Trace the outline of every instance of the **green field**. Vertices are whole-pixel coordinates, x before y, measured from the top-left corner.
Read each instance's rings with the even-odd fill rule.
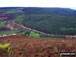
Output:
[[[50,36],[46,34],[42,34],[37,32],[25,30],[21,31],[17,31],[13,30],[15,31],[0,31],[0,35],[7,34],[13,34],[14,33],[20,35],[31,37],[38,38],[67,38],[64,36],[58,35],[54,36]]]
[[[6,26],[6,21],[1,21],[0,24],[0,28],[5,28]]]
[[[11,34],[19,32],[17,31],[0,31],[0,35],[5,34]]]

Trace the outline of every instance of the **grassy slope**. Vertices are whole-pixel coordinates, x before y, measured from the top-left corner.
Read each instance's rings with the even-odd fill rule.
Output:
[[[1,12],[2,10],[6,13],[13,14],[14,15],[14,19],[16,19],[16,21],[25,25],[25,26],[33,28],[38,30],[41,31],[48,33],[55,34],[69,34],[73,35],[76,34],[76,27],[75,23],[76,25],[76,20],[75,15],[76,17],[76,11],[74,10],[73,10],[66,8],[29,8],[29,7],[21,9],[20,7],[20,9],[15,7],[16,8],[12,7],[14,8],[9,7],[11,8],[6,8],[0,9]]]

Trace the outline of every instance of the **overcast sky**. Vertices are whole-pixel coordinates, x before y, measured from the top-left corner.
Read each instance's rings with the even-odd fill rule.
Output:
[[[76,0],[0,0],[0,7],[60,7],[65,8],[63,7],[68,8],[76,9]]]

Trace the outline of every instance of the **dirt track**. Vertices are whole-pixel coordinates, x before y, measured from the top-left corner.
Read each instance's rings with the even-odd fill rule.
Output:
[[[61,52],[76,52],[76,39],[40,39],[36,38],[26,37],[18,35],[14,36],[12,36],[1,38],[0,39],[0,43],[11,43],[11,48],[13,51],[15,56],[18,57],[59,57],[58,53]]]

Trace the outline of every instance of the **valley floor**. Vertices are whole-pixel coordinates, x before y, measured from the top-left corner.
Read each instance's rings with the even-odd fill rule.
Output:
[[[60,57],[59,54],[59,52],[76,52],[76,39],[46,39],[34,38],[28,37],[17,35],[13,36],[3,37],[0,37],[0,43],[2,44],[7,43],[11,43],[11,48],[13,52],[15,57]],[[2,55],[0,55],[0,57],[2,57]],[[7,55],[6,57],[8,57]]]

